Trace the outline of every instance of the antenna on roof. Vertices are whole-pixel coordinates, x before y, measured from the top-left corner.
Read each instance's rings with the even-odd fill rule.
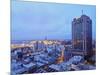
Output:
[[[82,16],[83,14],[83,9],[82,11]]]

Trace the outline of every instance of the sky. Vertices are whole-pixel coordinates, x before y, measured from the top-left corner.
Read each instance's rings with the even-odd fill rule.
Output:
[[[96,7],[93,5],[84,5],[68,4],[52,3],[35,2],[31,2],[17,1],[12,1],[11,4],[11,40],[30,40],[41,39],[45,39],[46,36],[48,40],[49,39],[71,39],[72,37],[72,31],[71,29],[73,18],[77,18],[81,16],[82,15],[82,11],[83,9],[83,14],[87,15],[88,16],[92,19],[92,35],[94,40],[96,37]]]

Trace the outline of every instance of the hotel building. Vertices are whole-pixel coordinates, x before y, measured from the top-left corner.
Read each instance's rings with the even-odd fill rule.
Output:
[[[75,51],[81,51],[85,54],[84,55],[88,56],[86,55],[90,56],[92,51],[92,20],[90,19],[91,18],[85,15],[81,15],[81,17],[79,18],[74,18],[72,22],[72,46]]]

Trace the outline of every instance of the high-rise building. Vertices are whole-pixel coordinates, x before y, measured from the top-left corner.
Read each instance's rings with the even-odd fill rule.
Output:
[[[36,41],[36,43],[34,45],[34,49],[37,50],[38,50],[38,41]]]
[[[81,15],[81,17],[79,18],[74,18],[72,22],[72,45],[74,50],[79,51],[80,51],[80,50],[84,52],[84,55],[90,55],[92,51],[92,20],[90,19],[91,18],[85,15]]]

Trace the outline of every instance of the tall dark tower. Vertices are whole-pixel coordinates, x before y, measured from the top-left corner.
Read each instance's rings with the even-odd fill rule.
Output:
[[[38,41],[36,41],[35,46],[35,50],[38,50],[39,46],[38,48]]]
[[[84,55],[87,55],[85,56],[90,55],[91,55],[92,51],[92,19],[91,21],[90,17],[87,16],[82,14],[83,15],[79,18],[74,18],[72,22],[72,46],[74,50],[77,50],[85,52],[84,53]]]

